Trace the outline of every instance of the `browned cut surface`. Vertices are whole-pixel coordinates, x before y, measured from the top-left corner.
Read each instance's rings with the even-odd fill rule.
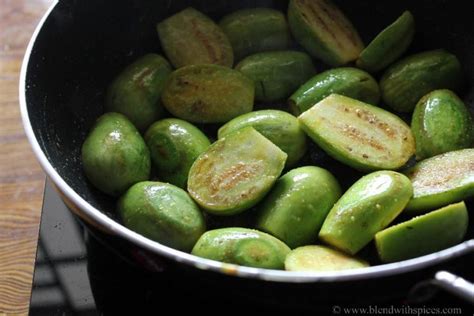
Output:
[[[302,11],[302,15],[303,17],[309,25],[313,25],[316,23],[322,28],[326,31],[325,32],[331,35],[337,45],[341,48],[343,47],[339,39],[334,33],[332,29],[325,23],[324,19],[322,19],[318,13],[319,9],[317,2],[306,1],[302,0],[301,2],[300,0]],[[305,7],[308,9],[312,16],[308,16],[304,11]]]
[[[462,179],[467,176],[474,173],[474,162],[458,161],[449,160],[445,158],[438,166],[433,162],[429,165],[425,164],[422,168],[414,168],[408,175],[413,182],[416,189],[416,193],[436,192],[455,187],[459,184],[459,179]],[[438,162],[442,160],[439,158]]]
[[[202,43],[208,53],[208,56],[210,60],[210,63],[215,63],[219,61],[219,59],[215,50],[212,44],[210,43],[209,38],[210,34],[206,34],[202,32],[199,26],[200,26],[200,22],[199,21],[195,19],[191,19],[191,23],[193,31],[193,32],[198,40]]]
[[[228,191],[232,189],[242,182],[247,181],[253,176],[255,176],[255,170],[257,166],[253,164],[239,163],[231,166],[221,173],[213,177],[210,184],[211,192],[216,192],[222,190]]]
[[[360,144],[366,145],[372,148],[380,151],[383,152],[387,150],[388,149],[377,141],[370,137],[366,134],[355,127],[346,124],[339,130],[348,137],[354,140],[359,144]]]
[[[353,32],[353,27],[342,12],[331,2],[326,0],[321,0],[323,1],[319,1],[320,8],[327,14],[330,19],[337,23],[340,27],[341,32],[345,33],[346,37],[352,44],[355,47],[359,46],[359,42],[358,35]]]
[[[24,52],[27,44],[37,23],[52,1],[48,0],[0,0],[0,105],[1,109],[0,124],[0,315],[24,315],[28,313],[29,302],[36,249],[44,183],[44,175],[34,157],[24,134],[19,113],[18,96],[18,89],[19,73]]]
[[[389,138],[392,139],[396,139],[398,135],[393,128],[389,127],[391,126],[385,122],[381,121],[378,117],[369,111],[363,109],[357,108],[356,108],[354,112],[357,117],[358,118],[362,120],[367,122],[372,125],[384,134]],[[344,107],[344,111],[350,113],[351,109],[348,108],[341,105],[341,107]]]
[[[309,7],[315,16],[317,16],[317,20],[323,25],[325,30],[330,34],[334,41],[340,49],[344,49],[344,45],[341,42],[339,36],[337,36],[332,28],[333,27],[328,26],[324,20],[324,18],[318,15],[317,12],[321,12],[321,14],[323,14],[334,22],[339,23],[329,11],[325,8],[324,7],[322,2],[325,2],[323,1],[316,1],[313,5],[309,4]]]
[[[309,24],[314,26],[317,25],[330,35],[336,45],[342,50],[346,49],[348,40],[353,47],[360,46],[358,34],[354,33],[352,26],[343,13],[333,4],[329,1],[325,0],[309,1],[311,0],[297,0],[296,5],[301,8],[302,17]],[[333,26],[328,25],[328,20],[332,25]]]

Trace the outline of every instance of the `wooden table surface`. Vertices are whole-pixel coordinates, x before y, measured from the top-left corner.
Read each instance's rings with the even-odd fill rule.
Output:
[[[30,148],[22,127],[19,109],[18,90],[19,74],[24,53],[29,40],[35,28],[41,17],[53,1],[49,0],[0,0],[0,182],[0,315],[23,315],[28,313],[29,303],[38,236],[45,177]]]

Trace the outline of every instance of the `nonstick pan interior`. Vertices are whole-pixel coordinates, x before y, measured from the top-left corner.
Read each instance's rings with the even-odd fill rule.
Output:
[[[115,200],[101,193],[88,184],[83,173],[80,156],[80,149],[87,133],[98,116],[103,113],[104,94],[109,83],[125,66],[144,54],[152,52],[162,53],[156,31],[156,23],[182,9],[192,6],[204,12],[216,20],[225,14],[244,7],[272,7],[286,12],[287,1],[226,1],[222,0],[210,1],[144,1],[66,0],[58,3],[44,24],[35,42],[29,58],[26,76],[25,91],[28,113],[35,136],[42,150],[51,164],[70,187],[93,206],[114,218]],[[408,54],[424,50],[443,48],[457,55],[463,65],[468,83],[463,94],[465,102],[473,109],[474,101],[474,41],[472,12],[468,1],[427,0],[419,1],[336,1],[337,5],[345,12],[358,30],[366,44],[381,30],[393,21],[407,8],[415,15],[416,35]],[[319,165],[332,171],[346,187],[360,174],[315,152],[305,162]]]

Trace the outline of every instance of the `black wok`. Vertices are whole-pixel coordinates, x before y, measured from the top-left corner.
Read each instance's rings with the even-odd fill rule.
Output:
[[[374,302],[382,295],[400,296],[413,286],[416,280],[430,279],[441,269],[455,270],[464,265],[472,265],[474,244],[472,225],[465,242],[437,253],[406,261],[350,271],[321,273],[293,273],[234,266],[203,259],[160,245],[125,228],[115,219],[113,199],[98,192],[85,180],[80,159],[80,148],[86,134],[98,116],[103,113],[104,92],[107,86],[123,67],[146,53],[161,51],[155,28],[156,22],[188,6],[193,6],[216,19],[239,8],[262,6],[286,10],[287,1],[269,0],[240,1],[208,0],[154,1],[122,0],[111,1],[99,0],[65,0],[54,3],[35,31],[25,56],[20,82],[20,95],[22,115],[26,133],[42,166],[73,213],[77,215],[93,234],[118,253],[143,267],[157,272],[176,271],[187,273],[194,282],[202,282],[219,292],[219,288],[245,289],[238,294],[307,307],[320,300],[342,302]],[[353,22],[366,43],[406,9],[411,10],[416,20],[416,35],[409,53],[430,49],[443,48],[457,55],[464,68],[468,84],[463,98],[472,110],[474,105],[474,22],[469,1],[428,0],[418,1],[336,1]],[[452,287],[451,275],[440,273],[433,282],[456,292],[466,298],[474,301],[474,293],[469,284],[459,287]],[[345,174],[341,181],[348,183],[359,175],[342,166],[319,157],[314,158],[314,162],[326,167],[336,174]],[[300,292],[313,293],[302,298]],[[467,207],[474,209],[472,199]]]

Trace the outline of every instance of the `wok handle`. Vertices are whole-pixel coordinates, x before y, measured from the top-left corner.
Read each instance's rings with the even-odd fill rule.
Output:
[[[474,305],[474,284],[461,277],[458,276],[447,271],[438,271],[435,275],[431,282],[433,285],[461,298]],[[467,246],[465,251],[468,253],[474,252],[474,238],[466,242]]]
[[[473,304],[474,304],[474,284],[458,276],[446,271],[440,271],[435,274],[432,284],[449,292]]]
[[[426,302],[430,300],[435,296],[439,289],[441,289],[461,298],[466,301],[474,305],[474,284],[467,280],[447,271],[442,270],[435,273],[434,277],[420,282],[414,285],[409,292],[407,298],[407,302],[418,303]],[[474,238],[463,243],[463,247],[461,250],[461,255],[469,254],[474,252]]]

